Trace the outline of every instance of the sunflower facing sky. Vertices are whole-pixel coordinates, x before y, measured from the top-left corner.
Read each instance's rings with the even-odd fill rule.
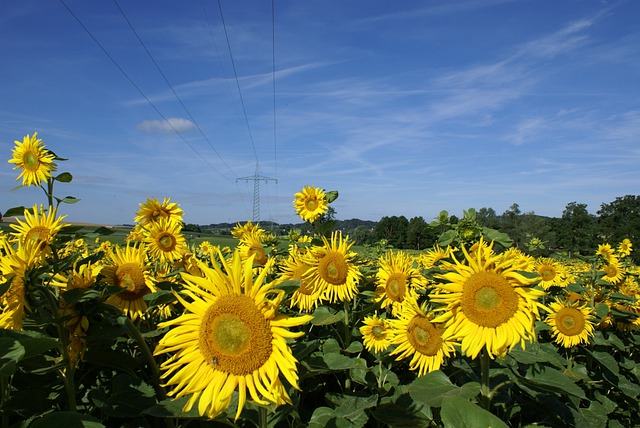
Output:
[[[556,342],[566,348],[574,347],[580,344],[588,344],[590,339],[594,335],[593,315],[590,309],[586,303],[581,305],[579,302],[571,303],[561,301],[557,299],[549,304],[551,311],[547,316],[545,322],[552,328],[551,333]]]
[[[390,343],[397,346],[390,355],[395,355],[397,360],[411,358],[409,365],[410,370],[418,370],[418,376],[422,376],[432,371],[439,370],[443,363],[445,358],[455,352],[455,343],[450,336],[446,336],[444,326],[434,322],[427,313],[426,302],[419,306],[414,302],[408,302],[402,305],[397,319],[389,319],[390,332],[392,339]]]
[[[14,169],[22,169],[15,181],[22,179],[22,185],[27,186],[38,186],[52,176],[52,173],[56,171],[55,155],[46,149],[41,139],[37,139],[37,132],[34,132],[33,136],[27,135],[24,137],[22,142],[15,140],[15,147],[12,152],[13,157],[7,162],[15,164]]]
[[[109,257],[111,264],[104,267],[101,272],[105,277],[105,281],[111,285],[119,287],[122,291],[110,296],[106,302],[122,309],[123,313],[130,318],[135,319],[142,316],[148,308],[143,298],[146,294],[157,291],[153,283],[153,279],[149,271],[145,247],[141,245],[137,246],[127,245],[123,247],[117,246],[114,251],[110,253]]]
[[[298,214],[302,219],[311,223],[315,221],[320,216],[327,212],[329,206],[326,197],[325,191],[314,186],[304,186],[300,192],[295,193],[293,204]]]
[[[182,316],[160,324],[158,328],[171,327],[158,344],[154,355],[171,354],[161,366],[166,386],[174,388],[168,394],[176,398],[190,396],[182,411],[188,412],[196,403],[199,414],[212,419],[227,409],[231,402],[233,393],[237,391],[238,403],[235,419],[239,417],[249,395],[252,400],[261,405],[290,403],[282,377],[294,388],[298,388],[297,362],[286,340],[299,337],[304,333],[288,331],[290,327],[302,326],[313,318],[309,315],[291,317],[277,313],[284,293],[273,288],[274,282],[266,283],[266,276],[274,260],[270,260],[254,279],[252,258],[242,261],[239,251],[235,251],[230,261],[220,255],[221,264],[213,263],[211,268],[201,263],[203,277],[182,273],[185,283],[184,294],[176,296],[186,309]]]
[[[178,203],[171,202],[171,198],[166,198],[166,196],[161,204],[156,198],[148,198],[145,203],[139,203],[140,207],[136,214],[134,221],[140,225],[144,225],[147,223],[156,221],[163,217],[168,218],[177,222],[182,222],[184,214]]]
[[[533,280],[524,276],[513,267],[514,259],[502,257],[493,253],[493,242],[489,246],[481,239],[477,248],[483,249],[470,254],[463,245],[462,250],[464,257],[462,262],[453,256],[455,263],[447,265],[449,272],[437,276],[435,288],[430,297],[432,302],[443,305],[436,310],[440,313],[433,321],[439,323],[446,323],[446,335],[460,341],[462,354],[475,359],[484,348],[491,358],[502,355],[520,343],[524,348],[526,342],[535,340],[534,321],[540,318],[539,309],[545,307],[537,301],[545,292],[529,287]]]
[[[163,217],[154,222],[149,223],[145,226],[143,234],[147,249],[151,258],[156,259],[163,263],[167,262],[171,262],[178,259],[182,256],[181,250],[186,247],[186,240],[181,231],[181,223],[177,222],[166,217]]]
[[[323,291],[322,299],[334,303],[338,301],[351,301],[358,291],[358,283],[362,276],[354,261],[356,253],[349,251],[354,242],[349,242],[348,236],[342,237],[342,233],[338,231],[333,231],[330,241],[322,237],[324,246],[313,246],[305,256],[305,262],[312,267],[304,275],[304,279],[309,279],[315,288]]]
[[[545,290],[549,289],[552,286],[565,287],[568,283],[566,269],[559,261],[549,258],[536,258],[534,269],[539,274],[539,285]]]
[[[390,251],[381,256],[378,260],[377,285],[374,302],[380,302],[382,308],[391,307],[393,315],[396,315],[405,299],[410,298],[417,300],[417,294],[414,288],[422,276],[417,268],[413,266],[413,258],[405,252],[400,251],[396,252]]]

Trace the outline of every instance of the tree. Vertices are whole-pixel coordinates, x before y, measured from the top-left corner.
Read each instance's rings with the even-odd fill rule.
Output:
[[[599,215],[598,222],[598,230],[603,240],[613,245],[615,245],[626,238],[630,239],[633,244],[640,244],[640,196],[627,195],[623,197],[618,197],[612,202],[608,204],[602,203],[600,210],[596,213]]]
[[[476,220],[481,226],[490,228],[495,229],[499,229],[501,222],[494,209],[492,208],[483,207],[478,210],[476,214]]]
[[[406,240],[406,235],[409,221],[403,216],[390,216],[392,217],[385,216],[379,221],[374,230],[374,237],[378,240],[385,239],[388,243],[390,245],[396,248],[403,248]]]
[[[425,248],[429,245],[430,237],[431,239],[430,227],[422,217],[418,216],[410,219],[408,224],[406,240],[406,247],[408,248],[420,250]]]
[[[596,220],[594,216],[588,213],[586,204],[580,204],[574,201],[568,204],[562,214],[562,221],[560,224],[561,228],[558,232],[559,236],[559,241],[564,247],[570,251],[576,251],[582,254],[588,254],[595,251],[593,239],[595,232]]]
[[[502,215],[503,220],[502,231],[508,234],[514,242],[514,246],[518,247],[521,245],[523,238],[520,228],[520,219],[521,211],[517,203],[513,203]]]

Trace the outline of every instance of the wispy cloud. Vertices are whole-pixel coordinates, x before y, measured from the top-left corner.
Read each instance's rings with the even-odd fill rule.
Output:
[[[137,125],[137,129],[145,132],[160,133],[187,132],[196,129],[196,125],[191,121],[187,119],[173,117],[166,120],[146,120],[141,122]]]

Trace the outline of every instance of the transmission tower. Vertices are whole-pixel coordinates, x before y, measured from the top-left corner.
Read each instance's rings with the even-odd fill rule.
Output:
[[[253,181],[254,183],[253,206],[253,217],[252,221],[256,223],[260,221],[260,199],[259,182],[263,181],[267,182],[271,180],[277,183],[277,179],[260,175],[259,166],[256,162],[256,168],[254,176],[240,177],[236,179],[236,182],[242,180],[246,182]]]

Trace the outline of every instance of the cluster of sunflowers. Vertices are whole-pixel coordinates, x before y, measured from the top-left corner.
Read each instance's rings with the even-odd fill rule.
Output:
[[[444,368],[457,355],[473,361],[480,357],[486,367],[516,349],[523,350],[546,335],[563,350],[589,344],[597,330],[635,331],[640,323],[638,269],[631,260],[632,243],[626,239],[615,248],[602,243],[593,257],[583,260],[533,257],[513,247],[499,252],[483,238],[417,252],[387,250],[372,258],[353,252],[353,242],[339,231],[312,235],[290,234],[288,246],[279,245],[279,238],[251,223],[237,224],[231,233],[239,240],[234,250],[205,243],[189,246],[182,232],[182,208],[169,198],[145,200],[136,213],[135,226],[122,246],[106,240],[71,237],[72,229],[57,212],[58,204],[70,201],[53,196],[53,183],[72,181],[69,172],[54,176],[59,159],[34,134],[16,142],[12,159],[24,186],[42,186],[50,205],[23,209],[10,234],[0,234],[0,329],[22,331],[29,317],[32,294],[40,292],[49,296],[51,317],[58,322],[61,360],[68,394],[72,397],[74,372],[82,367],[84,351],[90,346],[91,322],[78,303],[89,296],[111,307],[125,321],[129,333],[138,338],[160,380],[155,387],[160,400],[166,387],[172,400],[184,398],[182,409],[214,420],[235,404],[234,419],[239,419],[248,400],[264,409],[293,403],[290,392],[300,390],[299,366],[306,361],[294,353],[294,341],[313,336],[312,328],[326,324],[321,317],[341,316],[346,330],[340,339],[344,348],[365,349],[378,361],[392,361],[421,377]],[[293,206],[302,219],[311,224],[321,222],[336,194],[310,185],[294,195]],[[144,326],[157,333],[144,338],[134,332]],[[490,382],[483,372],[482,384]]]

